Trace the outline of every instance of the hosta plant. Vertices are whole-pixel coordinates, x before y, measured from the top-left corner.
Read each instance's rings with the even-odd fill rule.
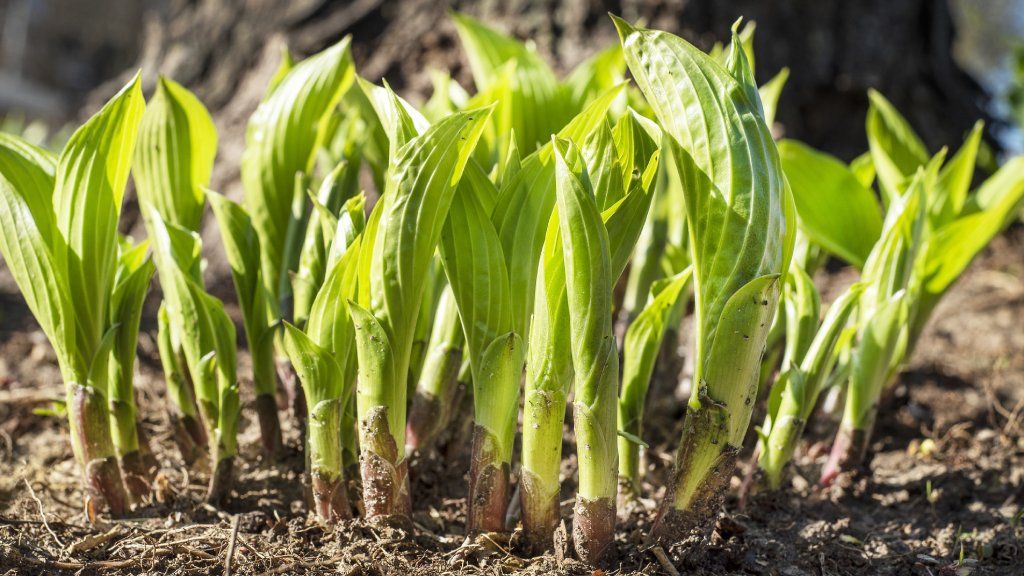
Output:
[[[929,318],[942,297],[988,243],[1012,221],[1024,198],[1024,159],[1018,157],[1010,160],[971,194],[971,188],[981,136],[981,124],[975,126],[959,150],[947,162],[945,149],[932,157],[904,117],[880,94],[872,91],[867,126],[871,162],[876,172],[883,200],[888,206],[887,222],[909,204],[918,204],[914,236],[910,263],[900,263],[900,274],[905,277],[903,304],[901,310],[891,310],[875,300],[861,306],[860,316],[877,308],[878,321],[870,324],[860,323],[858,348],[854,351],[851,377],[843,419],[830,459],[822,473],[822,482],[828,484],[841,470],[861,465],[866,455],[881,396],[902,364],[910,357]],[[870,282],[864,295],[886,291],[886,287],[873,288]],[[874,275],[887,283],[892,274],[875,271]],[[884,236],[873,250],[885,250]],[[869,268],[865,265],[866,282]]]
[[[762,352],[780,290],[780,275],[787,270],[794,243],[794,217],[791,199],[747,59],[735,38],[725,66],[679,38],[664,32],[643,29],[616,18],[627,64],[665,133],[683,184],[693,273],[696,324],[693,385],[669,492],[662,502],[652,532],[653,539],[670,541],[694,527],[704,528],[719,508],[752,413]]]
[[[312,304],[304,330],[285,322],[285,347],[302,385],[308,408],[308,450],[312,488],[316,512],[324,521],[333,522],[351,517],[345,477],[345,439],[355,435],[355,427],[343,426],[345,413],[355,387],[354,373],[347,367],[355,361],[355,337],[347,302],[355,296],[359,248],[359,241],[357,236],[329,271]]]
[[[574,388],[574,364],[570,342],[573,337],[567,294],[568,287],[560,213],[555,210],[548,223],[536,280],[537,285],[526,374],[526,408],[524,412],[523,467],[523,490],[524,528],[531,545],[536,548],[551,547],[554,529],[558,522],[559,465],[561,458],[561,435],[567,399]],[[656,127],[648,128],[631,111],[620,119],[618,128],[623,126],[644,136],[617,148],[607,122],[601,121],[582,139],[586,145],[572,156],[574,170],[586,172],[585,179],[580,172],[575,178],[585,182],[597,202],[602,227],[609,240],[611,283],[618,280],[641,232],[652,200],[652,183],[659,164],[657,147],[653,145],[659,135]],[[575,164],[578,155],[586,166],[586,170]],[[558,179],[554,181],[557,198]],[[572,136],[570,129],[562,133]]]
[[[855,310],[863,288],[862,284],[853,284],[832,303],[824,319],[819,323],[818,315],[817,292],[810,279],[801,269],[792,265],[784,296],[787,328],[786,340],[787,344],[781,370],[771,389],[766,417],[759,433],[761,440],[758,453],[758,466],[763,471],[767,486],[774,490],[780,488],[786,466],[792,458],[821,391],[838,359],[838,350],[852,334],[853,327],[848,328],[848,322]],[[804,346],[800,345],[808,336],[811,340]]]
[[[452,115],[418,135],[401,125],[389,130],[391,152],[382,195],[368,221],[360,250],[357,299],[350,306],[356,332],[359,379],[357,396],[364,500],[367,517],[408,513],[410,508],[405,450],[406,406],[408,371],[414,330],[427,272],[458,183],[484,126],[490,110],[477,110]]]
[[[258,237],[260,252],[260,277],[266,293],[265,304],[269,309],[268,318],[271,322],[292,317],[291,273],[298,269],[310,209],[306,194],[312,178],[318,151],[328,145],[336,107],[352,83],[355,72],[350,53],[350,39],[346,37],[334,45],[298,63],[293,63],[287,54],[257,109],[249,119],[240,169],[244,193],[244,203]],[[306,409],[302,404],[304,396],[297,388],[285,360],[280,367],[293,414],[302,428]],[[261,348],[253,366],[258,366],[261,390],[271,388],[263,383],[270,361],[262,357],[272,349],[268,343]],[[283,354],[279,338],[274,349]],[[259,313],[247,310],[247,316],[254,318]]]
[[[110,399],[116,399],[113,423],[124,449],[131,450],[128,427],[135,428],[134,418],[122,406],[130,397],[130,379],[118,368],[126,368],[127,356],[133,352],[138,319],[134,309],[146,282],[132,280],[135,273],[145,275],[145,265],[133,260],[137,253],[120,261],[117,226],[144,101],[137,76],[74,134],[58,158],[16,137],[0,135],[0,252],[33,313],[54,348],[67,393],[67,409],[73,449],[82,470],[88,492],[87,505],[91,516],[103,502],[114,516],[125,513],[128,503],[112,432]],[[115,371],[117,388],[111,396],[110,371]],[[118,357],[111,369],[111,355]]]
[[[201,274],[202,244],[197,233],[164,221],[160,213],[151,206],[146,217],[149,221],[154,259],[160,276],[171,333],[176,334],[181,346],[184,365],[193,380],[196,403],[212,448],[210,460],[210,479],[206,500],[220,504],[229,496],[234,474],[234,460],[237,453],[237,433],[240,410],[236,365],[236,330],[221,301],[205,291]]]

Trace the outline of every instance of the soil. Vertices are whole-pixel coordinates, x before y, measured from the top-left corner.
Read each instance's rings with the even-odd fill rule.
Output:
[[[184,469],[170,439],[152,325],[144,325],[138,366],[141,413],[162,467],[153,501],[137,508],[130,518],[114,522],[84,517],[78,470],[73,460],[63,418],[52,413],[51,401],[63,395],[52,351],[28,312],[9,277],[0,276],[0,574],[341,574],[345,575],[494,574],[670,574],[669,563],[681,574],[828,575],[1024,575],[1024,264],[1024,230],[1019,225],[993,243],[940,305],[913,360],[885,401],[875,433],[870,473],[845,478],[825,491],[814,486],[833,429],[827,415],[818,415],[786,488],[779,493],[752,493],[742,507],[736,494],[748,454],[742,454],[722,516],[710,537],[660,550],[645,549],[642,542],[667,473],[683,407],[667,392],[650,407],[646,435],[651,445],[643,497],[623,511],[612,555],[602,572],[572,560],[564,537],[557,551],[533,559],[524,554],[519,534],[489,535],[467,543],[464,534],[468,434],[455,433],[438,453],[416,456],[412,462],[413,526],[392,527],[355,520],[331,531],[315,523],[304,504],[296,432],[285,422],[291,456],[276,467],[259,461],[258,431],[251,405],[243,413],[236,489],[224,510],[201,503],[207,478]],[[818,277],[826,297],[854,278],[850,270],[832,267]],[[574,457],[566,458],[562,508],[567,520],[572,507]],[[568,434],[565,454],[573,454]]]

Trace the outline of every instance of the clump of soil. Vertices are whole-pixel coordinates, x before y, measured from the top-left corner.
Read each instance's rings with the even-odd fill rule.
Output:
[[[710,537],[653,552],[642,544],[669,469],[683,405],[667,393],[650,408],[647,434],[650,445],[643,498],[625,507],[605,574],[667,574],[669,563],[681,574],[826,575],[1024,575],[1024,417],[1024,230],[1018,227],[996,241],[941,304],[911,365],[887,399],[875,433],[870,473],[821,490],[814,485],[830,439],[828,422],[819,418],[798,458],[788,487],[779,493],[752,493],[742,509],[735,495],[749,454],[742,455],[725,509]],[[256,422],[243,420],[237,485],[226,509],[216,509],[202,503],[206,478],[185,471],[171,443],[155,346],[150,335],[142,336],[138,382],[141,411],[163,471],[157,480],[154,500],[123,521],[90,523],[83,514],[79,475],[71,453],[63,418],[46,412],[63,393],[53,355],[8,277],[0,279],[0,574],[342,574],[346,575],[493,574],[602,574],[572,559],[564,538],[556,551],[533,559],[524,555],[519,534],[491,535],[466,543],[464,527],[468,434],[453,433],[436,453],[415,456],[412,463],[413,523],[408,527],[379,526],[356,520],[332,531],[317,525],[304,504],[301,456],[295,453],[276,467],[260,462]],[[567,524],[574,491],[575,457],[567,430],[562,501]],[[852,277],[841,269],[818,278],[826,296]],[[286,423],[286,440],[294,448],[297,434]]]

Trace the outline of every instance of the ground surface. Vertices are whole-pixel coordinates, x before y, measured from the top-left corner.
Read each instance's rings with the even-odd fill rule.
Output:
[[[1018,227],[1000,239],[979,259],[940,307],[911,365],[888,400],[878,427],[870,475],[821,491],[814,484],[828,438],[824,424],[800,455],[793,482],[780,494],[753,494],[743,510],[733,495],[713,535],[703,546],[669,550],[667,555],[683,574],[847,575],[1024,575],[1024,429],[1024,230]],[[201,504],[205,477],[185,472],[169,441],[151,326],[144,326],[139,366],[142,409],[162,466],[158,502],[139,508],[129,520],[92,526],[82,514],[78,479],[61,418],[37,413],[62,392],[52,353],[7,277],[0,278],[0,574],[442,574],[591,574],[585,566],[552,555],[530,559],[518,555],[518,537],[494,537],[491,544],[463,547],[464,463],[458,442],[443,454],[418,458],[414,464],[414,529],[407,531],[358,523],[330,532],[306,518],[296,457],[278,470],[257,463],[254,424],[243,423],[244,456],[234,500],[225,511]],[[657,558],[640,544],[657,491],[649,485],[645,497],[624,522],[606,574],[665,574]],[[649,480],[661,485],[682,409],[677,401],[666,399],[651,408]],[[847,270],[820,276],[826,294],[852,278]],[[565,509],[571,509],[572,479],[566,482]],[[571,477],[574,462],[568,460],[565,472]]]

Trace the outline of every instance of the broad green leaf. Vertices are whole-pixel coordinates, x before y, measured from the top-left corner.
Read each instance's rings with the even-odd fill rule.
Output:
[[[570,93],[574,109],[582,109],[584,105],[599,95],[624,81],[625,65],[621,48],[617,43],[605,49],[598,52],[584,60],[571,71],[564,81]]]
[[[292,220],[296,175],[312,171],[316,149],[325,142],[324,127],[335,107],[351,83],[354,73],[349,47],[350,41],[347,37],[337,44],[297,64],[288,71],[250,119],[246,134],[246,145],[241,164],[241,176],[245,191],[245,202],[260,240],[263,282],[275,303],[279,295],[280,278],[285,261],[285,243]]]
[[[92,357],[104,333],[109,310],[109,300],[117,264],[117,226],[132,159],[138,126],[145,107],[138,75],[74,133],[62,153],[57,167],[53,203],[57,227],[64,239],[63,254],[56,254],[58,261],[67,266],[68,287],[75,300],[74,310],[79,338],[77,345],[85,357]],[[62,249],[52,245],[54,251]]]
[[[971,262],[1012,219],[1024,200],[1024,158],[1018,157],[1005,164],[999,171],[983,184],[978,193],[979,200],[984,195],[986,201],[990,203],[984,210],[963,216],[940,228],[929,238],[925,249],[922,282],[923,292],[919,306],[929,313],[939,299],[968,266]]]
[[[499,235],[506,260],[513,294],[513,320],[516,334],[529,333],[530,316],[533,310],[537,278],[537,268],[555,200],[554,185],[554,164],[551,158],[550,143],[523,159],[520,169],[503,182],[491,218]],[[603,122],[609,108],[624,86],[619,85],[603,94],[592,102],[559,133],[559,137],[581,142]]]
[[[514,130],[520,147],[528,152],[545,143],[550,135],[561,129],[570,118],[569,92],[560,86],[553,72],[538,54],[520,42],[485,25],[467,15],[455,13],[453,17],[457,32],[468,58],[473,76],[479,92],[487,92],[501,81],[507,81],[505,98],[499,98],[493,118],[499,140],[496,152],[499,158],[504,158],[508,149],[507,137]]]
[[[55,349],[64,376],[81,380],[85,378],[86,360],[76,353],[75,320],[70,291],[64,271],[58,264],[56,256],[62,249],[63,240],[57,231],[52,204],[54,162],[45,152],[13,136],[0,134],[0,253],[32,312]]]
[[[795,236],[792,207],[775,144],[761,114],[757,91],[747,84],[746,61],[742,51],[734,51],[730,61],[733,73],[682,39],[664,32],[642,29],[615,18],[627,62],[638,85],[667,134],[671,152],[682,178],[695,280],[697,317],[701,319],[697,341],[697,381],[708,367],[706,353],[713,342],[727,302],[750,282],[762,277],[776,277],[787,269]],[[772,310],[779,290],[778,282],[772,281],[764,284]],[[756,330],[744,328],[753,339]]]
[[[205,202],[204,187],[208,186],[217,149],[217,133],[209,113],[200,101],[184,87],[165,77],[159,77],[156,91],[142,117],[134,160],[134,179],[140,200],[152,204],[166,220],[191,230],[199,230]]]
[[[784,140],[778,146],[784,171],[791,187],[801,226],[811,240],[854,266],[861,267],[881,233],[882,215],[874,192],[860,183],[854,173],[839,160],[796,141]]]

